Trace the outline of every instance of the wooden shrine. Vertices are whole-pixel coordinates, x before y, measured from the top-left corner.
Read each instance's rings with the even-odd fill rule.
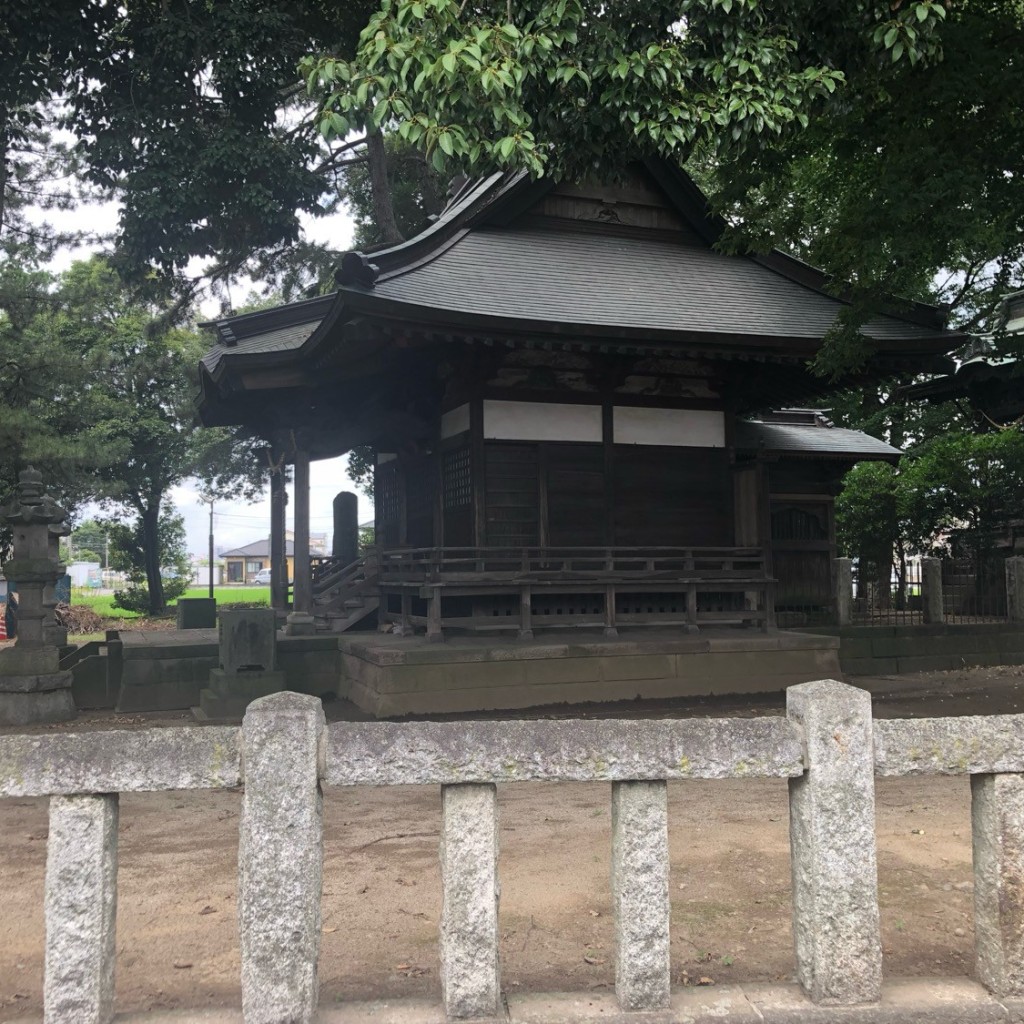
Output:
[[[672,625],[685,632],[725,623],[773,629],[780,615],[829,604],[835,539],[831,505],[843,473],[860,458],[898,458],[898,451],[862,433],[834,428],[813,408],[826,386],[807,367],[843,305],[816,270],[780,253],[730,257],[714,250],[722,229],[694,184],[675,167],[655,161],[631,166],[611,183],[571,185],[507,174],[458,183],[443,214],[423,233],[395,247],[343,257],[333,294],[215,322],[216,344],[201,363],[202,419],[208,425],[247,423],[269,440],[271,465],[294,464],[296,483],[294,627],[345,630],[377,617],[404,633],[509,630],[524,638],[540,628],[594,626],[613,636],[624,625]],[[359,445],[373,450],[377,546],[361,558],[309,560],[308,460],[337,456]],[[872,355],[859,375],[835,386],[949,368],[944,354],[961,342],[932,307],[905,303],[863,325]],[[272,546],[283,560],[283,477],[273,482]],[[284,600],[279,574],[274,599]]]

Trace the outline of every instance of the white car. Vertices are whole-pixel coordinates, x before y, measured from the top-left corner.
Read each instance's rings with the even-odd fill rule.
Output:
[[[251,583],[258,585],[271,585],[271,568],[265,568],[258,571],[252,579]]]

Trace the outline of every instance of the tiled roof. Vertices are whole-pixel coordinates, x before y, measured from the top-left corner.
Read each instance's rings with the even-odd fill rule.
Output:
[[[320,324],[322,319],[316,319],[241,338],[233,345],[229,347],[219,343],[203,356],[202,362],[207,369],[212,371],[224,356],[232,353],[247,354],[291,351],[300,348]]]
[[[902,454],[900,450],[866,433],[849,429],[769,423],[757,421],[740,421],[736,428],[736,446],[741,449],[853,460],[896,460]]]
[[[416,265],[376,282],[374,296],[458,313],[559,323],[717,333],[820,339],[833,324],[843,302],[798,283],[749,258],[723,255],[708,248],[653,238],[622,237],[611,234],[515,228],[472,230],[426,265]],[[912,339],[934,337],[935,331],[895,317],[878,316],[863,327],[864,334],[875,339]]]

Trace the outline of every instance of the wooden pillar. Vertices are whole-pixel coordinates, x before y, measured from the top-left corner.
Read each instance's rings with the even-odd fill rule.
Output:
[[[478,548],[486,545],[486,523],[485,500],[486,471],[484,441],[483,400],[475,396],[470,402],[470,433],[473,522],[473,544]]]
[[[442,623],[441,595],[442,591],[440,587],[432,587],[428,601],[427,630],[426,638],[430,642],[442,642],[444,638]]]
[[[295,451],[294,474],[295,506],[294,517],[294,573],[293,612],[288,616],[287,631],[290,635],[314,632],[314,620],[312,614],[312,584],[309,540],[310,528],[310,459],[308,450],[300,448]]]
[[[602,432],[604,467],[604,510],[605,514],[604,531],[604,543],[612,547],[615,543],[615,499],[614,476],[614,426],[613,419],[614,411],[613,402],[609,399],[602,404]]]
[[[614,584],[608,584],[605,589],[604,606],[604,626],[603,633],[605,637],[614,638],[618,636],[618,632],[616,622],[616,589]]]
[[[520,588],[520,629],[518,635],[519,639],[529,640],[533,639],[532,618],[532,592],[530,586],[525,585]]]
[[[285,532],[286,494],[283,458],[275,451],[272,457],[272,463],[277,467],[271,470],[270,487],[271,521],[270,526],[271,597],[271,607],[277,611],[287,611],[287,563],[285,555]]]

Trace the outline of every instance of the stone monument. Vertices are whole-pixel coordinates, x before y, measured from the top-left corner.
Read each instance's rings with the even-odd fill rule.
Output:
[[[59,561],[59,540],[71,531],[65,522],[67,513],[44,490],[41,473],[30,467],[20,473],[17,494],[8,506],[0,510],[0,518],[12,528],[14,557],[5,564],[5,575],[17,583],[19,600],[17,641],[14,647],[0,651],[0,725],[20,725],[68,720],[76,716],[76,710],[71,690],[72,674],[59,668],[60,648],[67,643],[66,631],[59,627],[54,614],[56,582],[66,571]]]
[[[203,721],[241,720],[247,706],[254,700],[286,689],[285,674],[276,667],[276,612],[269,608],[221,610],[218,623],[219,641],[219,666],[210,672],[209,686],[200,691],[200,704],[192,709],[196,720]]]

